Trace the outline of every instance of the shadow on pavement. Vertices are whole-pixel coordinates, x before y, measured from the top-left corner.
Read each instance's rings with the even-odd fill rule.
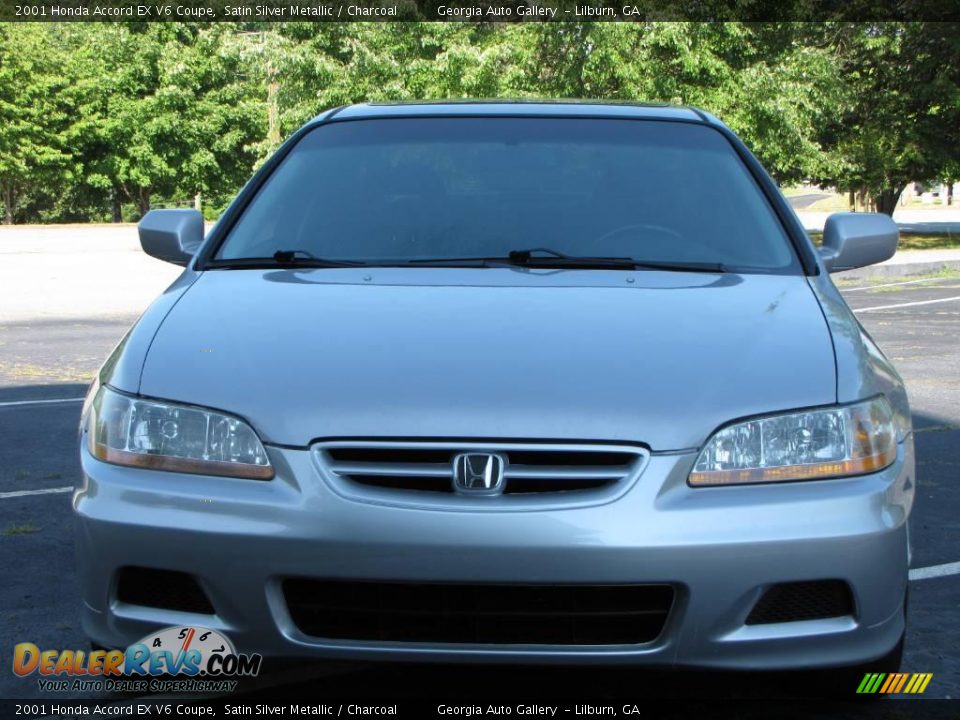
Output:
[[[925,234],[960,234],[960,221],[945,221],[941,222],[897,222],[901,232],[905,232]]]
[[[82,383],[54,383],[52,384],[22,385],[13,385],[5,387],[0,387],[0,403],[56,399],[68,399],[83,398],[89,385]]]

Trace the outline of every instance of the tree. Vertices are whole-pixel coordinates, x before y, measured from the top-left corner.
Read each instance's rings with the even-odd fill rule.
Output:
[[[150,112],[167,119],[156,150],[174,172],[173,180],[174,190],[179,196],[195,198],[209,196],[218,202],[233,194],[247,179],[256,161],[256,144],[265,134],[267,122],[265,98],[259,83],[244,76],[245,65],[243,55],[235,44],[226,42],[234,32],[228,25],[214,24],[201,29],[186,42],[169,43],[158,65],[159,82],[150,106]]]
[[[125,201],[133,202],[141,215],[150,209],[152,195],[158,193],[171,194],[175,186],[175,169],[167,159],[178,151],[178,118],[166,112],[156,96],[160,87],[160,63],[166,52],[170,52],[177,33],[187,29],[162,23],[129,26],[121,24],[105,23],[69,29],[66,41],[70,46],[78,74],[87,81],[77,91],[78,103],[83,110],[86,131],[78,141],[78,149],[83,161],[83,183],[107,196],[113,208],[114,220],[119,219],[121,204]]]
[[[4,208],[4,224],[11,224],[16,220],[19,207],[26,195],[52,194],[72,180],[75,169],[74,159],[67,147],[67,136],[71,123],[71,113],[61,93],[70,83],[64,72],[64,58],[51,41],[53,26],[39,23],[0,24],[0,195]]]
[[[148,211],[157,196],[168,201],[208,197],[219,204],[243,183],[255,164],[257,143],[264,130],[263,106],[257,82],[245,76],[240,48],[229,41],[235,31],[229,26],[150,23],[139,25],[107,24],[81,27],[66,34],[81,81],[76,86],[77,105],[82,109],[84,131],[77,140],[77,153],[82,159],[82,183],[111,205],[113,219],[120,220],[122,202],[133,202],[139,215]]]
[[[289,133],[324,109],[353,102],[451,98],[544,97],[655,101],[695,105],[717,114],[745,140],[779,181],[809,180],[868,195],[877,207],[890,213],[906,183],[955,179],[960,169],[960,26],[955,23],[588,23],[245,22],[241,23],[111,23],[17,24],[0,26],[0,193],[6,220],[120,218],[146,212],[153,204],[204,199],[215,213]]]
[[[817,128],[835,107],[834,94],[842,80],[827,51],[798,43],[796,25],[750,25],[742,23],[586,23],[534,24],[515,29],[527,38],[520,44],[524,71],[514,75],[519,81],[520,93],[560,97],[613,99],[695,105],[717,114],[747,142],[769,170],[781,181],[797,180],[820,171],[824,156],[817,137]]]
[[[866,195],[879,212],[892,214],[904,188],[912,181],[924,182],[942,178],[956,161],[960,139],[960,24],[915,22],[909,23],[853,24],[814,26],[812,33],[831,51],[844,78],[841,115],[835,123],[822,124],[821,140],[830,158],[817,178],[820,183]]]

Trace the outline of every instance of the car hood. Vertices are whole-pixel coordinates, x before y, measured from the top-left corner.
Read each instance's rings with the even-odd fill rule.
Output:
[[[314,270],[222,270],[205,272],[181,297],[158,329],[143,363],[140,394],[226,410],[249,420],[265,442],[301,446],[320,438],[347,437],[475,438],[622,441],[645,444],[655,451],[698,448],[718,426],[743,416],[836,402],[836,373],[831,339],[818,302],[802,276],[576,270],[347,268]]]

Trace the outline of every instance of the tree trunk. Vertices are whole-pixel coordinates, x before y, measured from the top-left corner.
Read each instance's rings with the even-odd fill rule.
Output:
[[[140,188],[137,197],[138,210],[142,218],[150,209],[150,191],[146,188]]]
[[[879,212],[892,216],[901,195],[903,188],[885,188],[875,197],[876,209]]]
[[[953,189],[954,179],[947,179],[946,200],[946,205],[951,206],[953,205]]]
[[[12,184],[3,184],[3,197],[5,213],[4,214],[4,225],[12,225],[14,221],[14,215],[16,211],[17,195],[16,191]]]
[[[856,202],[855,191],[851,188],[848,192],[848,203],[849,211],[854,212],[856,211]]]
[[[278,147],[281,143],[282,138],[280,130],[278,97],[279,89],[279,84],[276,79],[276,72],[271,63],[267,65],[267,76],[268,80],[267,91],[268,126],[267,139],[271,149]]]
[[[118,191],[114,189],[111,194],[112,216],[112,222],[117,223],[122,222],[122,202]]]

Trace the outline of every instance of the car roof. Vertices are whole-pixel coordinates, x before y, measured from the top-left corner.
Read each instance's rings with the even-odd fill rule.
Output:
[[[329,110],[314,118],[310,124],[334,118],[341,120],[405,117],[454,117],[458,116],[517,117],[576,117],[667,120],[718,124],[722,124],[708,113],[693,107],[648,103],[584,100],[445,100],[389,103],[362,103]]]

